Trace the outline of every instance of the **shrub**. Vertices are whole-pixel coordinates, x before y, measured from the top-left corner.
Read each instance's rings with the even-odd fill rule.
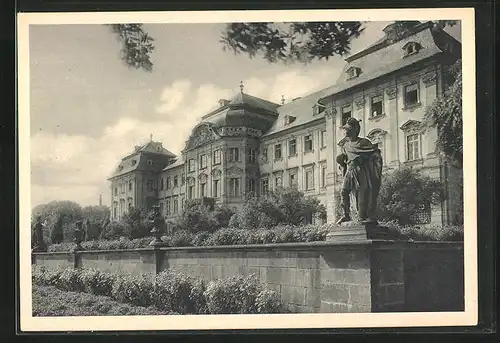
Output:
[[[117,221],[112,221],[103,229],[100,235],[100,238],[106,240],[118,239],[119,238],[127,235],[126,228],[124,224],[124,223]]]
[[[284,309],[283,308],[280,297],[278,293],[272,290],[264,289],[256,296],[255,302],[257,313],[265,314],[276,313],[282,313]]]
[[[254,197],[247,200],[243,207],[234,214],[230,221],[230,226],[234,228],[245,229],[269,228],[277,226],[278,224],[301,225],[311,220],[315,215],[321,218],[326,218],[326,209],[317,198],[306,196],[301,192],[292,188],[282,188],[270,192],[259,197]]]
[[[423,211],[428,211],[433,204],[437,204],[444,199],[443,186],[441,182],[422,175],[416,170],[409,168],[402,168],[391,172],[383,176],[379,199],[379,217],[383,220],[389,221],[394,220],[403,225],[407,225],[416,224],[414,215]]]
[[[83,291],[84,287],[81,279],[78,270],[70,268],[65,268],[59,275],[57,279],[54,279],[54,285],[59,289],[67,291]]]
[[[102,272],[98,270],[92,269],[83,269],[80,275],[81,281],[86,292],[98,295],[108,296],[112,296],[113,286],[117,279],[116,275],[110,273]]]
[[[152,295],[154,306],[163,311],[172,311],[184,314],[189,313],[199,313],[200,310],[204,309],[204,301],[202,298],[204,288],[202,283],[197,283],[195,279],[181,272],[175,272],[171,270],[163,271],[155,277]]]
[[[113,284],[112,293],[112,297],[121,302],[129,303],[134,305],[147,307],[152,304],[153,284],[152,277],[147,275],[122,275],[116,278]]]
[[[191,243],[192,246],[201,246],[205,245],[206,240],[212,235],[210,233],[206,231],[201,231],[203,232],[199,232],[193,239]]]
[[[169,237],[169,243],[168,241],[169,246],[174,247],[184,247],[191,246],[193,240],[195,236],[194,234],[190,232],[185,230],[181,230],[181,231],[174,232],[172,236]]]
[[[231,228],[225,228],[218,230],[212,234],[209,238],[205,240],[205,246],[232,245],[239,245],[246,244],[249,240],[250,233],[246,230]]]
[[[225,279],[210,281],[204,294],[206,299],[208,311],[213,314],[230,314],[245,313],[249,314],[258,313],[265,313],[262,311],[276,312],[280,310],[276,308],[276,300],[279,304],[279,300],[276,295],[272,295],[272,291],[263,292],[264,288],[260,283],[254,274],[247,276],[238,275]]]
[[[163,312],[151,307],[142,307],[119,303],[108,297],[84,293],[61,291],[54,287],[34,285],[33,290],[33,316],[101,316],[105,315],[110,316],[135,315],[155,315],[176,314],[171,312]]]

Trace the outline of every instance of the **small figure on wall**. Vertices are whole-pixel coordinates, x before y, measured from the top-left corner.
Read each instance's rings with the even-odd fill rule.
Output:
[[[33,229],[33,239],[34,239],[32,252],[43,252],[47,251],[47,247],[45,242],[43,238],[43,226],[41,218],[42,217],[38,215],[35,219],[35,223]]]
[[[351,213],[350,195],[353,194],[356,204],[359,220],[366,223],[376,223],[375,214],[377,206],[377,199],[381,185],[382,165],[382,158],[378,146],[366,138],[359,137],[360,129],[359,121],[354,118],[349,118],[343,127],[345,138],[339,143],[342,153],[336,159],[342,170],[343,180],[341,190],[341,196],[343,216],[336,222],[339,224],[346,222],[351,221]]]

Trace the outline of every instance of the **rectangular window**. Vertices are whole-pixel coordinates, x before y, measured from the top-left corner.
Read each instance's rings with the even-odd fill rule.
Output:
[[[215,198],[219,197],[219,182],[220,184],[219,180],[214,180],[213,183],[212,196]]]
[[[115,187],[114,192],[115,196],[118,195],[118,187]]]
[[[420,141],[420,135],[418,134],[407,135],[407,159],[408,161],[417,160],[421,158]]]
[[[172,178],[168,177],[166,179],[166,189],[170,189],[171,187],[171,179]]]
[[[281,173],[277,173],[277,175],[276,173],[274,177],[275,179],[275,189],[282,187],[283,187],[283,178]]]
[[[267,163],[268,161],[268,148],[266,147],[265,146],[262,150],[262,161],[263,163]]]
[[[346,124],[347,120],[352,116],[351,106],[346,106],[342,108],[342,126]]]
[[[188,164],[188,172],[193,172],[195,169],[195,160],[193,159],[189,159]]]
[[[312,152],[313,150],[313,141],[312,134],[304,137],[304,152]]]
[[[251,163],[255,163],[256,161],[256,150],[252,148],[249,148],[248,151],[248,162]]]
[[[154,185],[152,180],[148,180],[147,187],[148,191],[153,191]]]
[[[159,210],[161,215],[163,216],[164,214],[164,206],[163,202],[160,202],[159,205]]]
[[[314,189],[314,176],[313,169],[307,169],[305,173],[305,178],[306,190],[310,190]]]
[[[132,191],[132,186],[133,188],[132,181],[129,181],[128,185],[129,187],[129,191]]]
[[[289,148],[289,156],[293,156],[297,154],[296,143],[296,139],[291,139],[289,142],[288,146]]]
[[[164,190],[164,180],[165,179],[161,178],[160,183],[160,190]]]
[[[371,99],[371,116],[374,117],[379,116],[383,114],[383,96],[381,95],[376,95],[378,96],[373,96]]]
[[[173,186],[174,188],[178,186],[178,176],[176,176],[178,175],[174,176],[173,181]]]
[[[247,189],[250,194],[254,194],[255,192],[255,180],[253,179],[248,179],[248,184]]]
[[[404,98],[404,102],[405,106],[409,106],[417,104],[419,102],[418,97],[418,83],[414,83],[409,85],[405,86]]]
[[[321,131],[320,138],[320,142],[321,148],[325,148],[326,146],[326,130],[322,130],[324,131]]]
[[[230,195],[233,196],[239,196],[240,192],[240,188],[239,181],[241,181],[237,178],[230,178],[229,181]]]
[[[298,185],[297,175],[297,171],[296,170],[292,170],[290,171],[289,172],[289,187],[294,188],[296,188]]]
[[[176,197],[173,201],[173,213],[176,214],[177,214],[179,210],[178,205],[178,200]]]
[[[216,165],[221,164],[221,150],[217,149],[213,151],[213,164]]]
[[[326,187],[326,181],[327,171],[327,167],[326,165],[322,165],[321,178],[321,187],[324,188]]]
[[[264,194],[268,193],[269,189],[269,181],[268,177],[266,177],[262,179],[262,193]]]
[[[184,185],[186,180],[185,178],[185,174],[183,172],[181,175],[181,185]]]
[[[229,151],[229,160],[232,162],[238,162],[239,160],[239,149],[237,148],[230,148]]]
[[[194,193],[194,186],[192,185],[191,184],[188,188],[188,199],[193,199]]]
[[[205,154],[201,155],[200,156],[200,169],[208,168],[207,167],[207,155]]]
[[[166,212],[167,215],[171,215],[171,213],[170,200],[166,200],[165,204]]]
[[[275,147],[274,156],[275,160],[279,160],[282,159],[282,151],[281,144],[276,144]]]
[[[200,183],[200,197],[205,197],[206,193],[206,183]]]

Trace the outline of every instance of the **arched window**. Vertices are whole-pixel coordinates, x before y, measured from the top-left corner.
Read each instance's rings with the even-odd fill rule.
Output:
[[[373,129],[367,136],[367,137],[373,144],[377,144],[381,154],[384,165],[387,163],[386,154],[386,147],[385,140],[387,132],[387,131],[380,129],[376,128],[378,129]]]

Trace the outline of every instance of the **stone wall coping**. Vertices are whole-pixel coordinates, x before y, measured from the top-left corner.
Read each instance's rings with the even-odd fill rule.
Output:
[[[387,249],[413,249],[417,250],[426,249],[437,250],[446,249],[463,249],[463,242],[459,241],[407,241],[385,240],[354,240],[352,241],[325,241],[311,242],[289,243],[257,244],[237,245],[207,246],[183,247],[169,247],[163,246],[129,249],[88,250],[82,250],[74,252],[37,252],[32,254],[39,256],[60,255],[75,254],[87,254],[92,253],[97,254],[119,252],[152,252],[156,249],[166,252],[185,251],[222,251],[235,250],[239,251],[243,250],[250,251],[289,250],[302,250],[306,251],[315,250],[320,250],[330,247],[344,248],[346,250],[358,249],[364,247],[368,247],[372,250]]]

